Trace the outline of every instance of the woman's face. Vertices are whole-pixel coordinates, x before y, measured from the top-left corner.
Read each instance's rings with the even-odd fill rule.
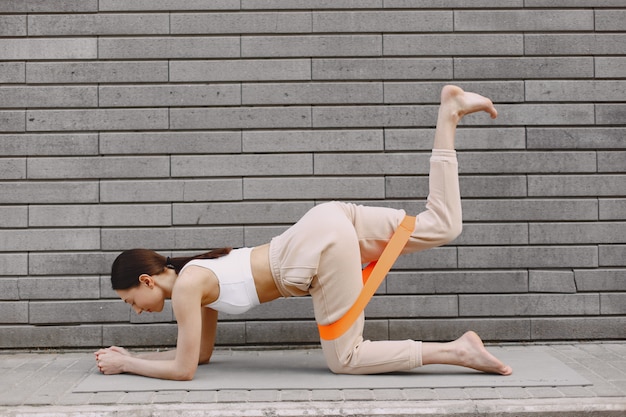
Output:
[[[116,290],[117,293],[123,301],[131,305],[131,307],[137,314],[141,314],[143,311],[152,312],[159,312],[163,310],[165,298],[160,288],[154,282],[153,278],[143,274],[140,280],[140,285],[126,290]]]

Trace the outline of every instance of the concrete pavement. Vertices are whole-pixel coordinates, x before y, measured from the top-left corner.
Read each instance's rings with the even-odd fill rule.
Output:
[[[413,415],[436,416],[615,416],[626,417],[626,341],[600,343],[571,343],[520,345],[502,345],[511,349],[540,349],[562,361],[592,383],[586,386],[526,387],[383,389],[303,390],[236,390],[72,393],[73,388],[88,375],[96,371],[93,355],[85,351],[55,352],[24,352],[8,351],[0,352],[0,415],[9,417],[68,416],[280,416],[406,416]]]

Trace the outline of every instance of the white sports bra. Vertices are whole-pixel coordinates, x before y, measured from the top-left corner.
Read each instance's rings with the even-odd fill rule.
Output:
[[[240,314],[244,313],[253,307],[260,304],[251,269],[251,261],[250,259],[252,248],[242,248],[232,250],[228,255],[213,259],[199,259],[193,260],[186,264],[181,270],[179,274],[187,267],[193,265],[202,267],[211,270],[216,276],[218,280],[220,289],[218,300],[205,306],[218,311],[230,314]]]

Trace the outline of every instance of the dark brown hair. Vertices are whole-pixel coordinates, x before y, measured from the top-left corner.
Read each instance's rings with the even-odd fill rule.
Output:
[[[157,275],[161,273],[167,268],[173,269],[178,273],[190,261],[196,259],[214,259],[228,254],[233,248],[219,248],[198,255],[187,257],[177,257],[169,258],[161,255],[152,250],[146,249],[133,249],[122,252],[113,262],[111,276],[111,282],[113,290],[123,290],[138,286],[140,283],[139,278],[142,274]]]

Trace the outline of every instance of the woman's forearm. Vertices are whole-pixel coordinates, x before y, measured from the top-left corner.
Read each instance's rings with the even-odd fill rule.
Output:
[[[133,355],[134,357],[142,359],[153,360],[174,360],[176,356],[176,349],[172,349],[170,350],[162,351],[146,352]]]
[[[187,369],[183,366],[173,359],[164,359],[154,360],[137,357],[126,356],[121,370],[126,373],[130,373],[154,378],[174,380],[192,380],[197,368]]]

